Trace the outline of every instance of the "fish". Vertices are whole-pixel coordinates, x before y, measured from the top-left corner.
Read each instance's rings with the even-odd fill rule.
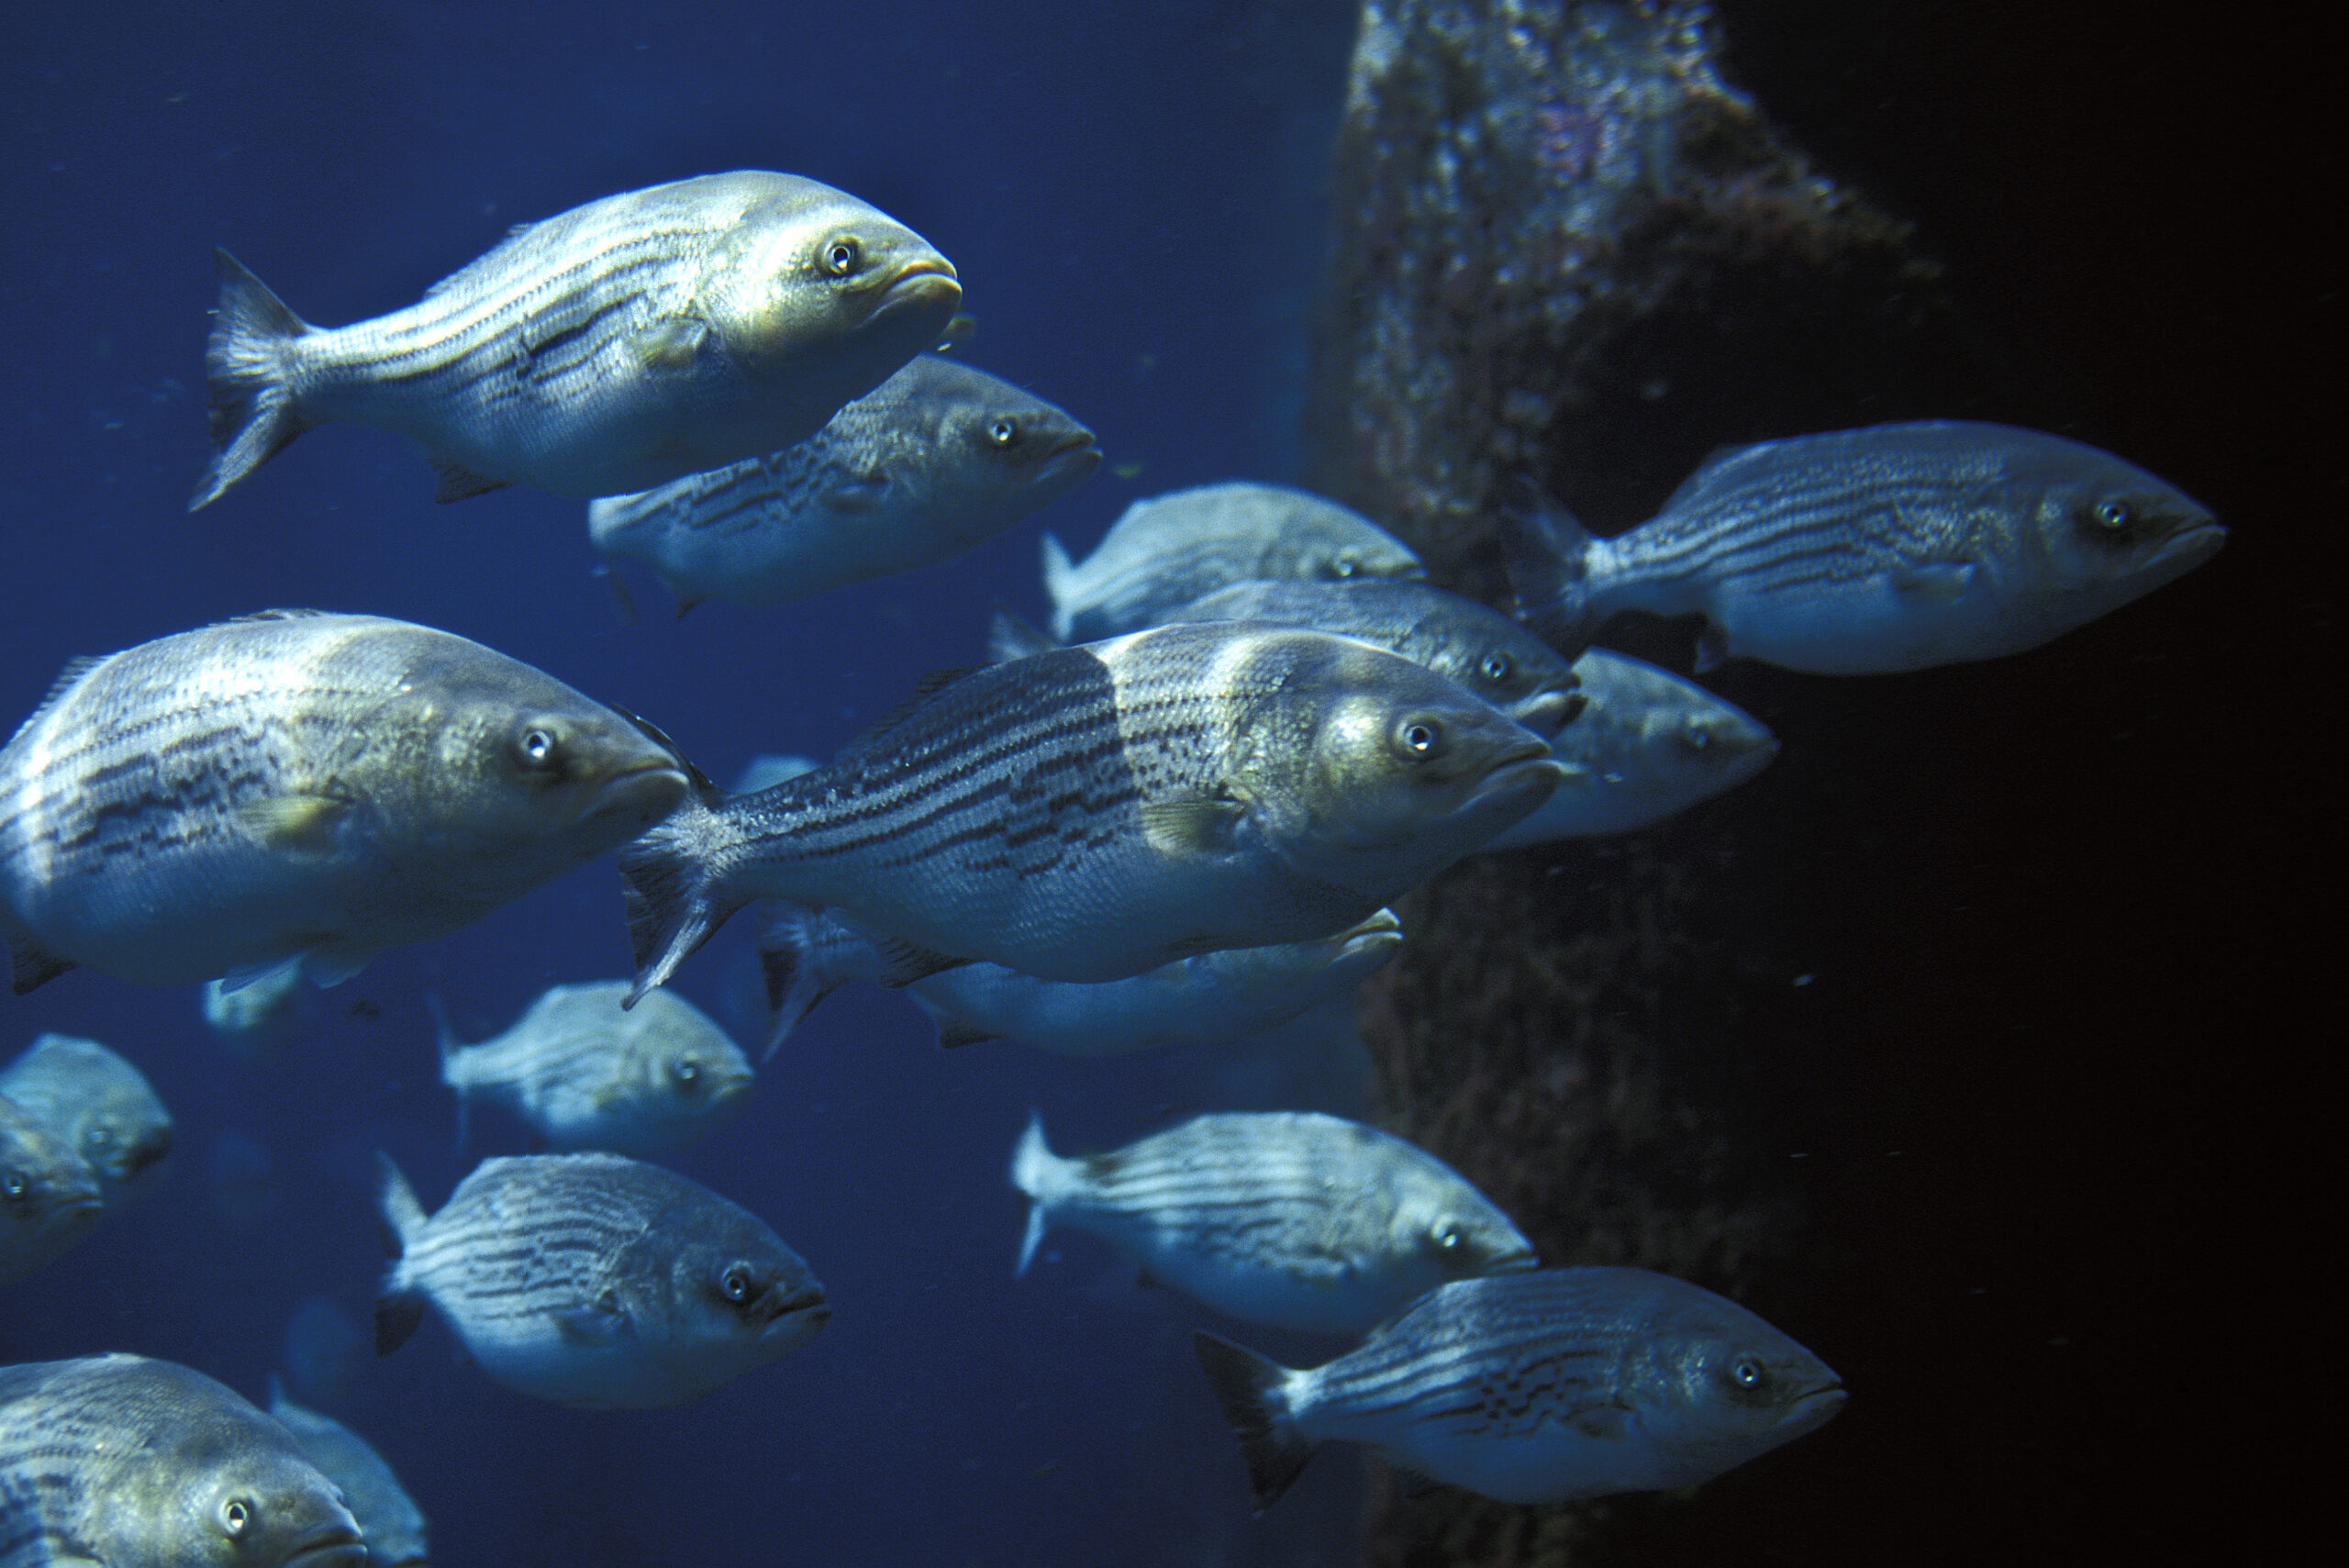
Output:
[[[831,1315],[823,1289],[802,1259],[749,1211],[685,1176],[623,1156],[596,1152],[488,1158],[468,1174],[440,1210],[428,1217],[397,1166],[379,1155],[380,1206],[395,1256],[376,1304],[375,1343],[379,1356],[393,1353],[413,1334],[429,1299],[485,1373],[518,1393],[566,1405],[599,1408],[653,1408],[688,1402],[773,1361],[816,1335]]]
[[[306,1459],[287,1430],[223,1384],[183,1365],[128,1353],[0,1366],[0,1537],[13,1568],[363,1568],[370,1559],[355,1519],[331,1480]]]
[[[675,596],[679,615],[707,598],[758,607],[803,599],[842,586],[951,560],[1005,531],[1073,487],[1103,461],[1095,435],[1061,408],[989,373],[936,354],[922,354],[863,396],[851,400],[817,432],[795,445],[634,494],[602,497],[587,504],[590,539],[606,556],[651,565]]]
[[[759,895],[833,907],[867,930],[931,955],[931,969],[980,959],[1049,979],[1101,982],[1140,973],[1204,951],[1312,940],[1352,926],[1533,808],[1563,773],[1542,739],[1453,684],[1381,649],[1314,630],[1233,622],[1172,626],[944,677],[820,769],[714,807],[693,802],[620,855],[640,995],[661,983],[734,911]]]
[[[420,1568],[429,1562],[429,1528],[425,1516],[401,1485],[395,1472],[372,1445],[342,1423],[292,1401],[273,1374],[268,1415],[289,1433],[306,1458],[339,1488],[362,1535],[368,1568]]]
[[[213,456],[189,506],[208,506],[309,427],[336,420],[386,429],[415,439],[440,474],[435,500],[450,501],[518,483],[577,499],[635,492],[796,443],[938,339],[962,298],[953,266],[916,232],[857,198],[804,177],[762,170],[694,177],[607,197],[514,229],[503,242],[396,312],[331,329],[307,324],[225,249],[215,253],[221,285],[206,361]]]
[[[1412,578],[1358,578],[1345,581],[1274,580],[1235,583],[1157,616],[1156,623],[1239,620],[1306,627],[1366,640],[1452,679],[1541,735],[1554,735],[1579,713],[1582,703],[1573,665],[1521,623],[1464,596]],[[990,630],[990,653],[998,660],[1024,656],[1054,646],[1048,636],[999,611]]]
[[[2227,534],[2206,507],[2165,481],[2106,451],[2053,434],[1997,424],[1929,420],[1795,437],[1737,449],[1711,457],[1675,492],[1656,517],[1615,539],[1595,539],[1561,506],[1522,483],[1507,513],[1510,578],[1528,622],[1561,650],[1575,653],[1619,611],[1700,616],[1698,671],[1740,656],[1823,675],[1887,673],[2007,656],[2042,645],[2182,575],[2217,554]]]
[[[60,1133],[5,1095],[0,1095],[0,1285],[27,1278],[72,1248],[103,1215],[104,1191],[99,1175]]]
[[[532,1128],[551,1151],[598,1150],[643,1158],[681,1151],[740,1112],[754,1074],[741,1051],[721,1028],[691,1003],[666,991],[651,995],[634,1011],[621,1008],[631,984],[622,980],[549,987],[512,1027],[493,1039],[465,1046],[440,1026],[441,1077],[459,1097],[462,1116],[475,1102],[499,1105]]]
[[[162,638],[95,661],[74,663],[0,752],[0,917],[19,995],[79,964],[115,978],[168,985],[225,977],[239,984],[291,963],[321,986],[346,980],[382,950],[447,935],[642,831],[684,798],[692,773],[655,731],[500,653],[447,632],[389,618],[306,611],[274,611]]]
[[[1400,921],[1386,907],[1335,935],[1312,940],[1203,952],[1124,980],[1089,983],[1044,980],[992,963],[974,962],[909,977],[890,972],[891,949],[830,912],[778,901],[758,940],[779,1043],[826,994],[850,979],[900,984],[934,1018],[941,1045],[951,1047],[1006,1038],[1066,1056],[1113,1056],[1173,1045],[1222,1042],[1253,1035],[1296,1017],[1329,996],[1344,994],[1395,956],[1404,940]]]
[[[1532,813],[1497,833],[1484,846],[1487,851],[1642,829],[1759,774],[1781,750],[1778,740],[1760,720],[1694,683],[1629,655],[1594,647],[1574,662],[1586,706],[1574,723],[1552,741],[1553,756],[1570,769],[1568,779]]]
[[[173,1124],[170,1112],[143,1073],[127,1059],[95,1040],[46,1032],[0,1073],[0,1094],[43,1122],[81,1156],[99,1177],[106,1209],[116,1211],[145,1191],[145,1177],[171,1151]]]
[[[307,1006],[298,967],[288,967],[254,978],[252,983],[232,989],[217,979],[204,983],[200,1003],[205,1020],[214,1035],[245,1059],[257,1062],[273,1060],[296,1043],[308,1025]]]
[[[1316,1112],[1207,1113],[1115,1151],[1065,1159],[1051,1152],[1040,1117],[1033,1114],[1010,1162],[1011,1184],[1032,1200],[1016,1273],[1025,1274],[1043,1237],[1054,1227],[1069,1226],[1106,1240],[1141,1266],[1146,1275],[1231,1317],[1275,1327],[1345,1335],[1364,1334],[1410,1301],[1448,1282],[1535,1268],[1535,1250],[1508,1218],[1449,1165],[1403,1140],[1356,1121]]]
[[[1541,1505],[1695,1485],[1817,1429],[1839,1412],[1846,1396],[1841,1379],[1812,1353],[1748,1309],[1687,1282],[1634,1268],[1580,1266],[1449,1282],[1419,1298],[1343,1356],[1312,1369],[1290,1369],[1212,1334],[1195,1332],[1194,1344],[1214,1393],[1242,1447],[1259,1514],[1278,1500],[1325,1441],[1363,1443],[1397,1468],[1508,1504]]]
[[[1041,540],[1044,584],[1052,603],[1051,634],[1063,643],[1099,639],[1149,628],[1168,612],[1231,584],[1262,579],[1345,580],[1360,577],[1419,578],[1425,568],[1407,546],[1361,514],[1309,493],[1286,486],[1248,482],[1228,482],[1161,494],[1128,506],[1090,556],[1076,565],[1054,534],[1045,532]]]

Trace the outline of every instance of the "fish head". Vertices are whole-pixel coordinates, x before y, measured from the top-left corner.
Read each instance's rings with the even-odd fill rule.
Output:
[[[105,1180],[118,1184],[128,1184],[165,1158],[173,1146],[173,1124],[167,1114],[157,1117],[128,1107],[102,1109],[84,1118],[79,1129],[79,1153]]]
[[[1586,702],[1572,663],[1519,623],[1464,598],[1442,640],[1442,656],[1428,663],[1540,736],[1551,739],[1582,712]]]
[[[748,1213],[701,1214],[697,1232],[670,1252],[670,1302],[686,1353],[730,1373],[762,1364],[810,1340],[828,1323],[831,1311],[821,1284],[798,1255]]]
[[[178,1440],[174,1462],[184,1480],[173,1539],[180,1551],[194,1542],[195,1551],[170,1559],[229,1568],[363,1568],[369,1560],[359,1527],[336,1485],[295,1452],[281,1430],[270,1443],[258,1429],[275,1426],[255,1413],[252,1424],[195,1423]]]
[[[1104,456],[1093,433],[1065,411],[1002,380],[932,355],[917,361],[923,370],[926,419],[914,463],[926,471],[918,483],[930,515],[952,526],[952,547],[967,548],[1004,529],[1075,485],[1098,467]]]
[[[2032,520],[2049,596],[2060,605],[2065,626],[2092,618],[2174,580],[2213,557],[2223,545],[2227,532],[2207,507],[2156,476],[2094,448],[2045,437],[2054,455],[2034,457],[2025,481],[2036,502]]]
[[[962,290],[953,265],[914,230],[853,196],[811,180],[778,175],[713,250],[696,297],[700,313],[725,343],[730,359],[756,382],[782,382],[840,405],[871,391],[920,351],[938,343],[961,303]]]
[[[94,1225],[103,1210],[103,1185],[98,1173],[66,1140],[9,1100],[0,1096],[0,1220],[18,1241],[39,1241],[44,1253],[65,1245]],[[0,1248],[9,1240],[0,1237]]]
[[[671,1118],[703,1125],[738,1110],[754,1080],[754,1070],[740,1048],[691,1004],[665,990],[649,992],[629,1017],[641,1027],[632,1062],[642,1092]]]
[[[1544,740],[1456,684],[1404,658],[1353,639],[1303,630],[1277,634],[1298,643],[1288,676],[1263,719],[1275,740],[1288,738],[1294,750],[1260,742],[1247,749],[1260,779],[1247,788],[1292,860],[1323,880],[1384,899],[1423,878],[1537,807],[1565,774]]]
[[[1413,1200],[1397,1207],[1398,1240],[1408,1244],[1407,1255],[1417,1255],[1433,1275],[1446,1281],[1530,1271],[1540,1265],[1532,1244],[1497,1207],[1458,1178],[1443,1182],[1420,1182]]]
[[[1625,1390],[1647,1438],[1685,1479],[1663,1482],[1664,1485],[1692,1484],[1811,1431],[1839,1413],[1846,1396],[1841,1378],[1813,1353],[1762,1318],[1730,1301],[1674,1282],[1666,1302],[1628,1359]]]
[[[1353,926],[1328,937],[1293,943],[1217,951],[1187,961],[1214,973],[1218,983],[1258,1006],[1271,1006],[1286,1001],[1303,1006],[1349,988],[1392,960],[1398,953],[1404,939],[1400,921],[1391,909],[1382,907]]]
[[[454,658],[416,672],[378,711],[343,778],[373,800],[376,829],[397,851],[384,858],[406,873],[383,895],[459,913],[494,907],[640,834],[684,802],[696,775],[663,737],[526,665],[476,647],[480,659]]]

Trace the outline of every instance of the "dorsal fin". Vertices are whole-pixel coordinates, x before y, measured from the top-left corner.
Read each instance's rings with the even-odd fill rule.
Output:
[[[935,670],[919,678],[911,693],[841,746],[834,758],[835,762],[870,749],[925,703],[949,686],[975,672],[973,667]]]
[[[216,624],[230,625],[250,623],[294,620],[322,617],[341,613],[313,608],[268,608],[230,617],[227,621]]]

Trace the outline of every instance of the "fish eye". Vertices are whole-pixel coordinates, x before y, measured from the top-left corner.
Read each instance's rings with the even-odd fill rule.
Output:
[[[232,1537],[241,1536],[251,1521],[252,1505],[242,1497],[231,1497],[223,1504],[220,1512],[221,1524],[226,1532]]]
[[[543,727],[533,727],[523,733],[518,743],[519,755],[526,763],[532,766],[546,766],[553,761],[559,748],[559,738],[553,730]]]
[[[1693,751],[1703,751],[1709,748],[1714,739],[1711,728],[1704,723],[1692,723],[1685,729],[1683,738],[1685,744]]]
[[[701,1071],[697,1060],[688,1057],[680,1060],[673,1065],[673,1077],[681,1087],[690,1090],[697,1087]]]
[[[1497,651],[1486,654],[1478,665],[1478,673],[1486,681],[1497,683],[1507,680],[1513,671],[1512,660],[1504,652]]]
[[[1742,1358],[1734,1363],[1729,1373],[1731,1380],[1741,1391],[1753,1391],[1763,1386],[1767,1381],[1767,1371],[1758,1362],[1751,1358]]]
[[[1413,760],[1429,760],[1442,755],[1445,748],[1445,736],[1442,726],[1431,717],[1406,718],[1398,727],[1395,735],[1401,747]]]
[[[1447,1220],[1440,1223],[1432,1233],[1433,1240],[1440,1250],[1449,1252],[1457,1251],[1464,1240],[1457,1223]]]
[[[111,1129],[103,1126],[92,1126],[85,1130],[83,1138],[85,1148],[101,1152],[108,1149],[113,1141]]]
[[[21,1171],[11,1168],[0,1173],[0,1194],[11,1200],[19,1199],[26,1195],[29,1186],[28,1180]]]
[[[1351,555],[1340,555],[1331,562],[1330,568],[1333,576],[1339,579],[1350,579],[1361,570],[1358,561]]]
[[[2132,510],[2126,502],[2119,499],[2108,499],[2096,506],[2093,515],[2098,525],[2106,531],[2118,532],[2129,528],[2133,519]]]
[[[998,448],[1008,448],[1017,440],[1019,434],[1018,423],[1008,416],[998,417],[990,423],[987,429],[987,438],[991,444]]]
[[[846,277],[857,270],[862,261],[862,247],[854,236],[841,236],[831,240],[825,251],[823,260],[826,271],[834,277]]]
[[[720,1279],[720,1290],[729,1301],[739,1304],[747,1300],[751,1293],[751,1283],[747,1270],[739,1264],[727,1268]]]

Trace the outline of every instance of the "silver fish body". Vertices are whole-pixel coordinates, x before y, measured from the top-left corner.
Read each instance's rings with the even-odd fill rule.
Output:
[[[830,1317],[822,1289],[800,1257],[748,1211],[688,1178],[620,1155],[580,1153],[487,1159],[465,1178],[440,1210],[427,1217],[398,1169],[381,1160],[381,1210],[399,1250],[376,1307],[376,1347],[388,1355],[412,1333],[429,1299],[488,1376],[524,1395],[585,1407],[647,1408],[685,1403],[772,1361],[812,1337]]]
[[[674,806],[688,786],[683,763],[636,723],[526,665],[451,633],[371,616],[277,612],[159,639],[73,670],[0,752],[0,911],[20,993],[78,963],[124,980],[184,984],[296,962],[320,984],[348,977],[383,949],[445,935],[637,834]]]
[[[1061,642],[1111,637],[1152,626],[1177,608],[1234,583],[1268,579],[1344,580],[1358,577],[1422,577],[1424,567],[1403,543],[1356,512],[1308,492],[1279,485],[1233,481],[1163,494],[1131,504],[1082,563],[1073,563],[1058,539],[1048,532],[1042,541],[1045,586],[1054,604],[1051,630]]]
[[[1384,907],[1350,929],[1323,939],[1197,954],[1127,979],[1091,983],[1046,980],[991,963],[973,962],[930,973],[897,973],[894,950],[833,912],[778,901],[758,940],[776,1022],[770,1051],[830,991],[852,980],[900,985],[935,1019],[941,1045],[956,1046],[1005,1038],[1068,1057],[1118,1055],[1173,1045],[1226,1042],[1268,1029],[1352,987],[1393,958],[1404,940],[1399,920]]]
[[[170,1112],[142,1073],[125,1058],[95,1040],[46,1032],[0,1073],[0,1094],[44,1122],[86,1161],[101,1180],[106,1209],[117,1209],[144,1191],[146,1176],[171,1151],[173,1124]]]
[[[632,495],[608,496],[588,503],[588,530],[597,549],[609,557],[640,561],[654,568],[685,609],[707,597],[749,606],[775,605],[952,559],[1013,526],[1089,475],[1102,459],[1092,434],[1064,411],[995,376],[941,355],[920,354],[873,391],[848,403],[814,434],[790,447]]]
[[[1694,683],[1628,655],[1594,647],[1574,662],[1586,704],[1579,717],[1553,740],[1553,755],[1571,770],[1565,782],[1535,811],[1496,835],[1485,847],[1495,850],[1637,830],[1732,788],[1766,768],[1778,753],[1779,741],[1760,721]]]
[[[1042,1237],[1054,1227],[1074,1228],[1108,1240],[1140,1264],[1148,1275],[1232,1317],[1279,1327],[1342,1334],[1364,1334],[1407,1303],[1446,1282],[1535,1267],[1532,1247],[1504,1214],[1450,1166],[1404,1140],[1358,1122],[1314,1112],[1208,1113],[1112,1151],[1063,1160],[1049,1151],[1040,1118],[1032,1118],[1012,1158],[1011,1183],[1032,1200],[1018,1270],[1024,1274]]]
[[[1541,739],[1456,685],[1383,650],[1317,631],[1234,622],[1175,626],[975,670],[936,688],[825,766],[761,794],[680,813],[622,854],[640,988],[657,984],[729,914],[758,895],[835,907],[869,931],[951,959],[981,959],[1052,980],[1122,979],[1204,951],[1312,940],[1353,924],[1531,809],[1562,774]]]
[[[30,1276],[74,1244],[98,1221],[104,1211],[104,1191],[100,1176],[55,1129],[9,1098],[0,1095],[0,1285]]]
[[[1194,1340],[1219,1400],[1241,1440],[1260,1512],[1280,1497],[1320,1444],[1337,1440],[1367,1445],[1398,1468],[1511,1504],[1544,1504],[1694,1485],[1817,1429],[1842,1407],[1842,1381],[1813,1354],[1746,1308],[1688,1283],[1633,1268],[1567,1268],[1466,1280],[1442,1285],[1378,1329],[1348,1355],[1309,1370],[1290,1370],[1208,1334]]]
[[[621,1006],[631,984],[625,980],[550,987],[507,1031],[469,1046],[441,1031],[442,1079],[466,1106],[483,1102],[500,1106],[535,1129],[551,1151],[598,1150],[643,1159],[680,1151],[738,1114],[754,1076],[751,1064],[726,1032],[691,1002],[663,990],[629,1011]]]
[[[230,1389],[190,1368],[126,1353],[0,1367],[0,1536],[9,1567],[133,1568],[364,1568],[369,1560],[355,1520],[331,1481],[308,1461],[287,1431]]]
[[[1995,424],[1931,420],[1770,440],[1717,456],[1699,468],[1649,522],[1610,539],[1593,539],[1560,511],[1530,504],[1511,571],[1529,620],[1558,647],[1577,651],[1607,619],[1620,610],[1704,617],[1699,668],[1735,656],[1830,675],[1893,673],[2022,652],[2107,613],[2210,560],[2226,536],[2205,507],[2159,478],[2100,450],[2051,434]]]
[[[310,426],[341,420],[411,437],[441,473],[438,499],[451,500],[517,482],[579,498],[639,491],[796,443],[940,338],[962,293],[950,263],[916,233],[856,198],[801,176],[740,170],[615,195],[524,227],[403,310],[333,329],[306,324],[235,259],[218,251],[222,290],[206,360],[216,455],[190,506],[206,506]]]
[[[307,1005],[298,968],[286,968],[251,978],[250,984],[231,986],[217,979],[205,982],[199,1002],[206,1024],[216,1037],[248,1061],[265,1062],[293,1047],[307,1026]]]
[[[364,1539],[367,1568],[420,1568],[429,1562],[429,1528],[425,1516],[401,1485],[392,1468],[367,1441],[340,1421],[291,1401],[273,1376],[269,1416],[286,1430],[307,1459],[339,1488]]]

